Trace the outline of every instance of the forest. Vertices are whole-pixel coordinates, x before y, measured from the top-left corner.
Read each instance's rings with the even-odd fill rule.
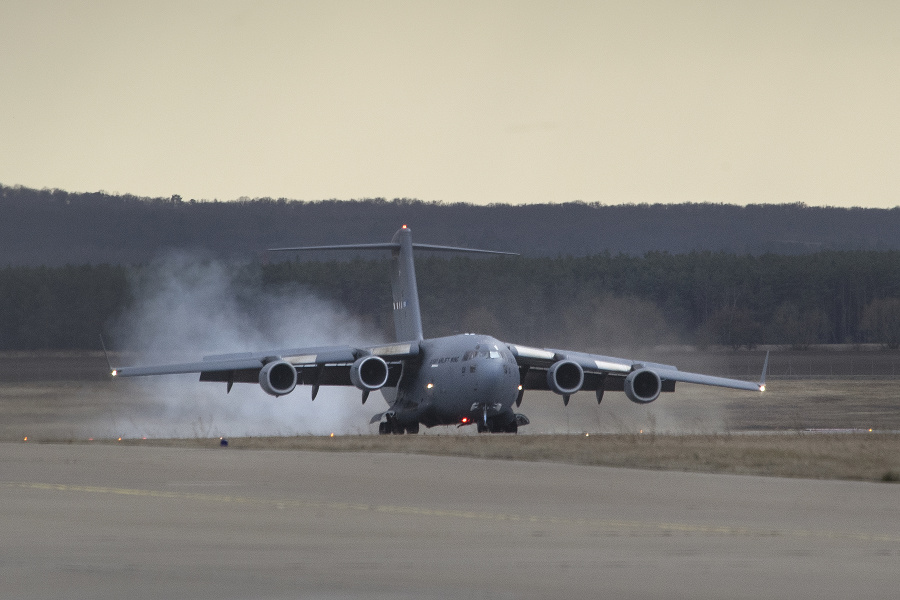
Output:
[[[0,266],[62,266],[68,264],[144,264],[157,255],[174,250],[202,253],[228,260],[266,259],[261,254],[269,247],[384,242],[404,223],[411,227],[417,242],[512,251],[528,257],[589,257],[607,252],[641,257],[650,252],[681,254],[706,251],[742,254],[802,254],[833,250],[900,250],[900,209],[814,207],[801,204],[766,204],[742,206],[701,203],[671,205],[651,204],[606,205],[573,201],[559,204],[507,205],[499,204],[484,206],[403,199],[320,200],[314,201],[262,198],[227,201],[184,199],[175,194],[168,198],[145,198],[101,192],[75,193],[52,189],[39,190],[0,185]]]
[[[401,224],[409,224],[417,242],[518,252],[521,256],[492,259],[418,253],[416,259],[425,333],[432,337],[463,332],[487,333],[510,342],[608,352],[670,344],[743,348],[775,344],[802,350],[816,344],[878,344],[888,348],[900,348],[900,209],[812,207],[801,204],[729,205],[719,204],[607,205],[578,202],[522,206],[454,204],[406,199],[325,200],[313,201],[261,198],[222,202],[180,198],[144,198],[128,195],[0,186],[0,351],[98,349],[101,332],[115,345],[124,326],[179,275],[181,286],[200,285],[213,272],[227,280],[214,294],[232,296],[241,316],[250,322],[285,298],[310,298],[345,312],[381,340],[393,339],[387,257],[375,254],[308,253],[299,258],[264,251],[267,247],[387,242]],[[216,312],[211,294],[166,298],[170,304],[195,302],[194,311]]]
[[[741,254],[705,251],[680,253],[648,252],[641,256],[606,252],[585,256],[475,258],[417,255],[417,273],[426,337],[466,332],[488,333],[510,342],[612,353],[616,351],[666,344],[718,345],[735,348],[772,344],[801,349],[823,343],[878,344],[888,348],[900,348],[900,251],[830,250],[803,254]],[[101,332],[115,340],[124,318],[140,308],[145,296],[155,294],[172,261],[151,261],[143,265],[88,264],[55,266],[8,266],[0,268],[0,350],[97,350]],[[178,259],[176,271],[213,269],[227,277],[226,290],[249,316],[260,310],[262,297],[313,297],[341,309],[386,341],[393,338],[387,260],[354,258],[347,260],[270,260],[222,261],[201,255]],[[216,310],[213,306],[195,306],[195,311]]]

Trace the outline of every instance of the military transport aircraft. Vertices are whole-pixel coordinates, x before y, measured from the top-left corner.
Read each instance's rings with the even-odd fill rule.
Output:
[[[767,356],[759,384],[681,371],[673,366],[557,349],[537,348],[503,342],[488,335],[466,334],[437,338],[424,338],[422,328],[412,250],[506,254],[510,253],[412,243],[412,232],[405,224],[388,243],[272,249],[278,251],[325,250],[391,250],[391,279],[396,342],[367,347],[335,346],[298,348],[208,356],[199,362],[146,367],[125,367],[112,370],[112,375],[121,377],[189,373],[199,373],[200,380],[225,383],[229,392],[234,383],[258,383],[266,393],[278,397],[292,392],[297,385],[311,385],[314,400],[321,385],[356,386],[364,404],[372,391],[380,390],[390,408],[373,416],[371,423],[379,422],[380,434],[418,433],[420,426],[475,424],[479,432],[515,432],[530,420],[512,409],[520,406],[525,390],[550,390],[561,396],[565,405],[576,391],[593,391],[599,403],[606,391],[622,391],[633,402],[644,404],[655,401],[661,392],[674,392],[676,381],[764,392]]]

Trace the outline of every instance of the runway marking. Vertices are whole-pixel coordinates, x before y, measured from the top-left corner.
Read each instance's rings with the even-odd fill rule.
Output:
[[[421,516],[473,521],[485,520],[552,525],[565,525],[617,531],[651,530],[666,533],[699,534],[748,537],[787,537],[845,539],[869,542],[883,542],[900,544],[900,536],[893,535],[819,530],[785,529],[769,529],[748,527],[641,521],[567,518],[488,512],[436,509],[406,506],[378,505],[343,502],[324,502],[197,493],[125,488],[29,482],[1,482],[4,487],[12,488],[66,492],[73,492],[221,503],[272,507],[278,509],[320,509],[368,512],[406,516]]]

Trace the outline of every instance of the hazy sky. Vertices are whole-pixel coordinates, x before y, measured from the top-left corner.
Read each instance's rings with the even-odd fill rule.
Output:
[[[400,197],[473,203],[594,202],[779,202],[886,207],[900,205],[900,1],[635,1],[608,2],[378,1],[34,1],[0,1],[0,184],[204,199],[271,196],[298,199]]]

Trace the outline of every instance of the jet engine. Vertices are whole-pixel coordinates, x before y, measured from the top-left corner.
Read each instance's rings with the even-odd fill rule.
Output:
[[[553,364],[547,371],[547,382],[550,390],[565,397],[575,393],[581,389],[584,381],[584,372],[581,366],[573,361],[562,360]]]
[[[662,389],[662,382],[660,376],[654,371],[647,369],[640,369],[631,373],[625,378],[624,385],[624,390],[627,397],[635,403],[644,404],[652,402],[657,399]]]
[[[377,356],[368,356],[357,359],[350,368],[350,377],[353,385],[363,391],[372,391],[380,389],[387,383],[389,371],[387,363],[381,358]]]
[[[295,367],[286,361],[279,360],[267,363],[260,371],[259,376],[259,381],[260,385],[265,392],[276,397],[287,394],[293,391],[296,386],[298,377]]]

